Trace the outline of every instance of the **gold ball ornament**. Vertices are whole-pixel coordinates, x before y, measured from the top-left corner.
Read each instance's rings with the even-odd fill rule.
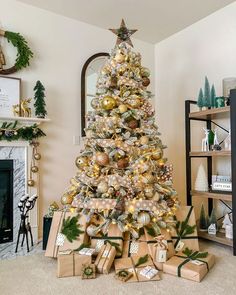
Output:
[[[97,164],[102,165],[100,166],[105,166],[109,164],[109,156],[105,153],[101,152],[97,152],[96,155],[96,160]]]
[[[150,84],[150,79],[147,77],[143,77],[142,80],[142,84],[145,88],[146,87]]]
[[[106,193],[108,190],[108,183],[106,181],[102,181],[98,184],[97,188],[97,192],[102,193]]]
[[[122,158],[117,161],[117,166],[119,169],[123,169],[127,167],[129,164],[129,159],[127,158]]]
[[[121,104],[118,108],[120,113],[125,113],[128,109],[127,105],[123,104]]]
[[[155,182],[156,179],[155,176],[152,175],[152,173],[147,172],[143,174],[143,177],[146,183],[150,184]]]
[[[31,170],[33,173],[37,173],[39,170],[40,169],[36,166],[32,166],[31,169]]]
[[[151,199],[153,197],[154,193],[154,189],[152,185],[147,185],[144,189],[144,191],[146,198]]]
[[[138,215],[137,219],[138,223],[144,226],[149,224],[151,220],[149,213],[145,212],[140,212]]]
[[[117,53],[115,57],[116,58],[114,58],[117,63],[123,63],[125,60],[125,55],[121,53]]]
[[[140,137],[139,141],[141,145],[147,145],[149,141],[149,137],[145,136],[141,136],[143,137]]]
[[[34,156],[35,161],[36,160],[40,160],[41,158],[41,154],[39,153],[35,153]]]
[[[64,194],[61,198],[61,204],[64,205],[70,205],[71,204],[73,200],[73,196],[68,194]]]
[[[159,148],[155,149],[152,153],[151,157],[153,158],[151,159],[157,160],[161,159],[163,155],[163,152],[161,148]]]
[[[149,77],[150,75],[150,70],[148,68],[142,67],[141,70],[141,76],[144,77]]]
[[[27,182],[27,183],[29,187],[33,187],[35,185],[35,181],[33,179],[29,179]]]
[[[111,110],[115,108],[116,106],[116,101],[113,97],[109,96],[105,96],[102,100],[101,105],[104,110]]]
[[[88,158],[83,156],[80,156],[76,158],[75,163],[77,167],[78,168],[82,168],[86,166],[88,166]]]
[[[157,192],[156,191],[153,197],[153,201],[159,201],[160,199],[160,194]]]

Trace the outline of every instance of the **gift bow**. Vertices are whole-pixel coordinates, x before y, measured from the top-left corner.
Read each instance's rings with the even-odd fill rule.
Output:
[[[181,269],[184,265],[190,261],[192,261],[197,260],[206,264],[207,268],[208,272],[209,271],[209,267],[207,262],[203,260],[200,259],[202,258],[206,258],[208,256],[208,252],[202,252],[190,250],[191,249],[187,248],[182,252],[185,256],[179,255],[174,255],[176,256],[185,259],[178,267],[177,270],[178,277],[181,277]]]
[[[167,250],[167,246],[163,241],[164,239],[165,241],[165,239],[164,235],[160,235],[154,238],[154,239],[156,242],[156,244],[154,244],[154,247],[156,247],[160,246],[163,250]]]

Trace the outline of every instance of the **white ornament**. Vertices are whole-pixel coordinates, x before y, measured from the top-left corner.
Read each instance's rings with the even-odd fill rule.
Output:
[[[208,129],[203,128],[203,129],[205,133],[205,138],[202,139],[202,151],[206,152],[209,151],[209,142],[208,138],[210,130]]]
[[[149,224],[151,220],[150,215],[146,212],[140,212],[138,215],[137,219],[138,223],[144,226],[144,225],[148,225]]]
[[[229,133],[227,137],[225,138],[224,143],[224,149],[230,151],[231,149],[231,132],[229,129]]]
[[[94,224],[90,224],[87,228],[86,231],[89,237],[90,236],[91,237],[96,236],[97,232],[97,228]]]
[[[97,192],[102,193],[106,193],[108,190],[108,183],[106,181],[102,181],[98,184],[97,188]]]
[[[209,190],[208,181],[205,169],[204,168],[203,164],[201,164],[198,169],[197,176],[195,182],[195,190],[200,191],[207,191]]]

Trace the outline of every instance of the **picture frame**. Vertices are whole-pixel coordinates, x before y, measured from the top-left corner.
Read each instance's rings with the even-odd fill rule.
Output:
[[[14,116],[13,105],[18,105],[17,109],[18,111],[18,116],[22,115],[21,114],[20,104],[21,94],[21,79],[19,78],[12,77],[0,76],[0,117],[12,117]]]

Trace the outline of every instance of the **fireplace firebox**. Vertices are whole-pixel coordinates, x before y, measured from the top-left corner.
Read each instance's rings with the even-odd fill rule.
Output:
[[[0,244],[10,242],[14,241],[13,240],[13,160],[0,160]]]

